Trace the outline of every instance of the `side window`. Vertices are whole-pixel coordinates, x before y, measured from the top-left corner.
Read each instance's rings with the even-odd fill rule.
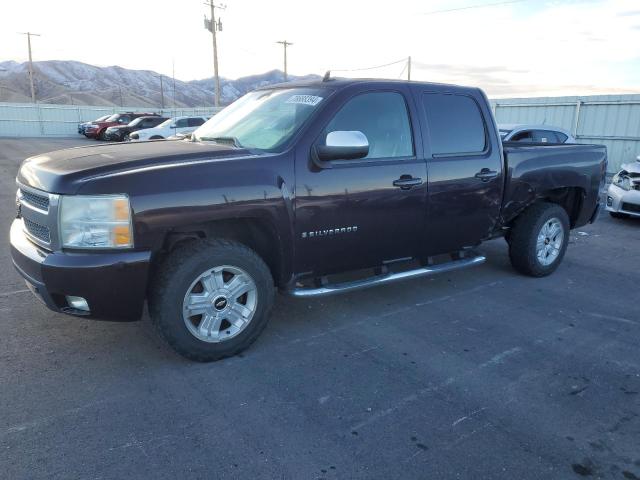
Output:
[[[534,142],[543,143],[558,143],[558,141],[555,132],[551,131],[541,130],[536,130],[533,132]]]
[[[519,132],[512,137],[510,141],[517,142],[530,143],[534,142],[534,140],[532,132],[528,130],[524,130],[526,131]]]
[[[375,92],[361,94],[349,100],[338,112],[329,123],[323,132],[322,141],[326,138],[326,134],[333,131],[361,131],[367,137],[369,144],[369,153],[366,159],[407,157],[414,154],[411,128],[406,104],[403,96],[395,92]]]
[[[555,132],[557,138],[559,143],[564,143],[567,141],[568,137],[567,135],[561,132]]]
[[[184,119],[180,119],[175,122],[176,128],[183,128],[188,126],[188,123],[186,118],[182,118]]]
[[[429,128],[431,150],[433,155],[462,154],[470,154],[483,152],[486,147],[486,133],[484,121],[478,106],[472,98],[464,95],[427,93],[422,96]]]
[[[193,127],[202,125],[204,122],[205,121],[201,118],[197,117],[190,117],[192,118],[188,118],[188,122],[187,122],[189,127]]]
[[[131,122],[133,120],[128,116],[122,116],[118,118],[117,122],[121,124],[127,124]]]
[[[158,122],[154,119],[146,119],[142,121],[142,127],[146,128],[155,126],[157,123]]]

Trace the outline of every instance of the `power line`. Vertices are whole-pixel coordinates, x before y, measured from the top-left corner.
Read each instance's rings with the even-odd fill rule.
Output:
[[[489,7],[499,6],[513,4],[517,3],[521,3],[530,0],[510,0],[506,1],[503,1],[485,4],[479,4],[462,7],[448,9],[438,10],[422,13],[422,15],[430,15],[460,11],[474,9]]]
[[[402,58],[402,59],[388,63],[380,65],[362,68],[348,69],[331,69],[331,71],[336,72],[350,72],[361,71],[372,70],[380,68],[405,62],[405,64],[407,60],[406,58]]]

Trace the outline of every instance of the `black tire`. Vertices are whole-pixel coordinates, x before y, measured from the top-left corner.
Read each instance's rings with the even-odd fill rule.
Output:
[[[106,136],[106,129],[104,129],[97,135],[96,139],[98,140],[105,141],[106,139],[105,134]]]
[[[509,254],[512,265],[518,272],[535,277],[541,277],[549,275],[559,266],[565,254],[569,239],[570,227],[568,215],[564,208],[556,204],[548,203],[537,203],[525,210],[516,220],[509,233]],[[537,250],[536,246],[538,237],[546,223],[554,219],[559,220],[563,231],[562,242],[557,257],[547,265],[541,263],[536,254]]]
[[[610,211],[609,213],[611,217],[618,219],[626,219],[630,218],[630,215],[625,213],[617,212],[612,212]]]
[[[275,293],[273,279],[269,269],[263,260],[252,250],[237,242],[219,239],[202,241],[193,241],[178,247],[163,261],[158,270],[149,295],[149,310],[152,321],[161,337],[179,354],[189,359],[200,362],[210,362],[238,354],[252,344],[260,334],[267,324]],[[209,343],[198,338],[188,330],[182,314],[183,302],[185,295],[194,281],[205,271],[221,265],[230,265],[241,269],[250,276],[256,286],[257,298],[255,313],[245,328],[232,338],[215,343]]]

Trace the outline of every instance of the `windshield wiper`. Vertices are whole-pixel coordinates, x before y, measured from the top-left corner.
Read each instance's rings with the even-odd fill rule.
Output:
[[[212,141],[218,143],[227,145],[231,145],[237,148],[243,148],[239,141],[237,137],[231,136],[206,137],[205,137],[200,136],[202,137],[198,137],[198,140],[203,141]]]

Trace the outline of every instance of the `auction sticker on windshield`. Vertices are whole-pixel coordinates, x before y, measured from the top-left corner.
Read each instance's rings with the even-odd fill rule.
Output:
[[[322,99],[322,97],[311,95],[304,95],[298,94],[290,97],[285,103],[292,104],[301,104],[313,106],[317,105]]]

